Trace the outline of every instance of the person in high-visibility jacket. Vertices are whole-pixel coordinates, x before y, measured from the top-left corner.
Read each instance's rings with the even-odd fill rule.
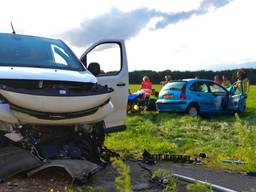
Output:
[[[237,80],[235,84],[235,87],[238,89],[236,90],[247,96],[248,94],[250,85],[249,80],[246,75],[245,71],[241,69],[242,70],[237,71],[236,76],[237,76]]]

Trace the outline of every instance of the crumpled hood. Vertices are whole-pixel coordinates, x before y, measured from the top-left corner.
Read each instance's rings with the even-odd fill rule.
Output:
[[[10,67],[0,66],[0,78],[3,79],[23,79],[30,80],[46,80],[63,81],[82,82],[86,83],[87,82],[92,83],[96,83],[97,81],[96,77],[93,75],[88,71],[75,71],[56,69],[35,68],[29,67]]]

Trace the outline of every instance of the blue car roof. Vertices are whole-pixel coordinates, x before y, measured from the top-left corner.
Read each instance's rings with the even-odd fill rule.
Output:
[[[186,82],[203,82],[201,81],[206,82],[214,82],[212,80],[206,79],[181,79],[179,80],[174,80],[173,82],[185,81]]]
[[[206,79],[183,79],[180,81],[210,81],[212,80]]]

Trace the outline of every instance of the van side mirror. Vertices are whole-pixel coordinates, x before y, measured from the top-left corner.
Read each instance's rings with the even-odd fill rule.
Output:
[[[89,64],[88,69],[94,76],[98,76],[100,73],[100,65],[98,63],[94,62],[93,62]]]

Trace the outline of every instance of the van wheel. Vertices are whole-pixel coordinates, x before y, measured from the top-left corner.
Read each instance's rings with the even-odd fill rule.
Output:
[[[199,115],[199,108],[196,104],[192,104],[188,106],[187,110],[187,114],[188,114],[193,117],[195,117]]]

